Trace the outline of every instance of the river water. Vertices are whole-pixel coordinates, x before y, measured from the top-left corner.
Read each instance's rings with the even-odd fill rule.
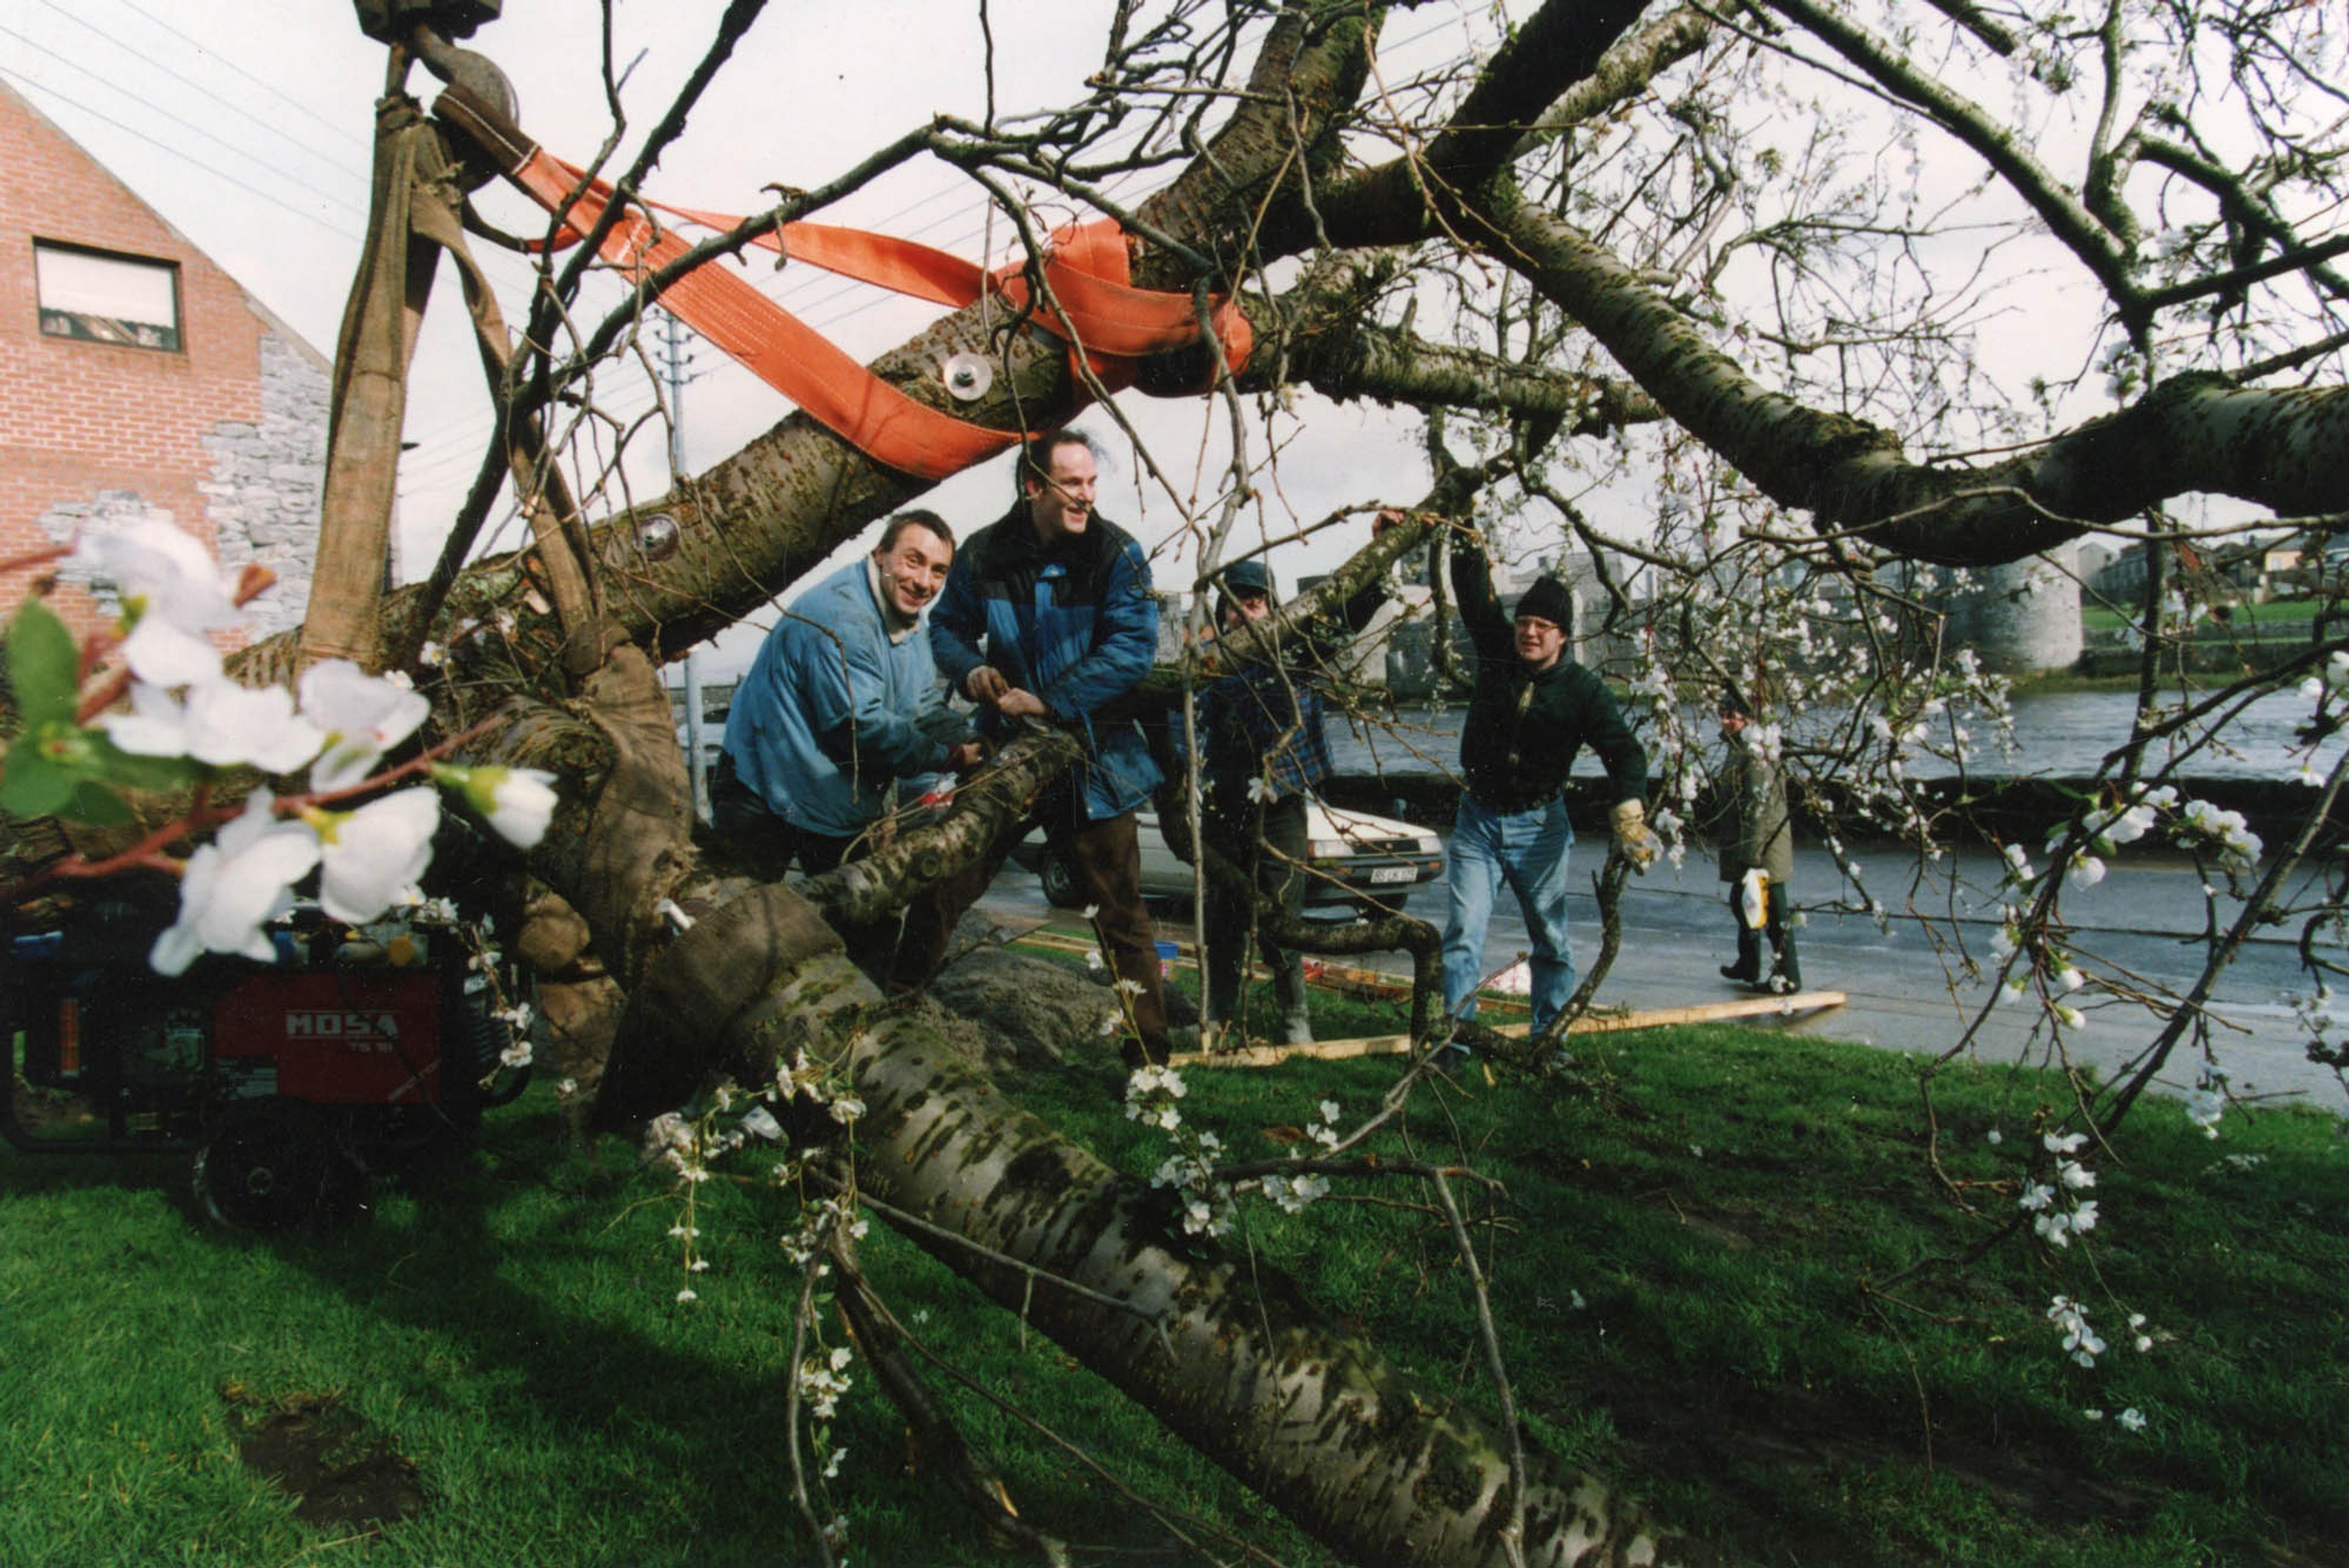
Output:
[[[1997,725],[1974,714],[1956,716],[1972,737],[1967,769],[1976,775],[2078,777],[2093,774],[2106,753],[2125,743],[2131,734],[2137,702],[2133,692],[2100,691],[2023,695],[2013,699],[2013,750],[2000,745]],[[2264,695],[2246,708],[2224,729],[2225,746],[2204,744],[2187,759],[2180,772],[2189,777],[2286,780],[2310,761],[2320,773],[2329,770],[2349,744],[2349,733],[2336,733],[2312,749],[2292,735],[2311,717],[2313,703],[2291,691]],[[1327,732],[1339,773],[1454,773],[1459,765],[1461,708],[1407,707],[1390,726],[1353,724],[1333,716]],[[1824,711],[1796,719],[1795,740],[1826,740],[1843,715]],[[1951,762],[1919,748],[1907,770],[1913,778],[1946,777],[1956,771]],[[1939,717],[1927,740],[1946,749],[1951,739],[1951,716]],[[2146,773],[2168,761],[2168,742],[2148,750]],[[1575,764],[1577,775],[1604,773],[1587,750]],[[1710,714],[1692,714],[1702,722],[1696,732],[1713,740]]]

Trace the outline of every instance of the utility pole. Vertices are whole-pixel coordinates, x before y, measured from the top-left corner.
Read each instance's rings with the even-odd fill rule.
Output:
[[[670,489],[675,494],[685,474],[683,393],[687,379],[686,328],[674,316],[663,311],[663,369],[668,389]],[[686,749],[690,787],[696,813],[704,822],[709,818],[708,770],[704,754],[704,729],[698,654],[689,649],[683,661]]]

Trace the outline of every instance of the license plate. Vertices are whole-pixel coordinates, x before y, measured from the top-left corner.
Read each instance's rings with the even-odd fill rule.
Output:
[[[1374,886],[1411,883],[1416,879],[1417,868],[1410,866],[1376,867],[1370,870],[1369,883]]]

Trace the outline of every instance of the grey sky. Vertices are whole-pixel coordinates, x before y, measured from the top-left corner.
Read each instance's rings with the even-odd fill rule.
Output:
[[[383,86],[384,51],[359,34],[349,5],[331,0],[18,0],[0,23],[0,73],[321,351],[330,352],[365,222],[373,100]],[[771,6],[751,31],[652,181],[653,192],[678,203],[739,212],[757,207],[765,182],[811,186],[834,175],[885,138],[943,111],[978,116],[986,88],[978,8],[965,0],[881,0],[855,6]],[[420,570],[477,464],[489,418],[454,278],[444,268],[413,383],[400,502],[409,570]],[[585,0],[508,0],[504,16],[470,39],[513,78],[525,127],[551,150],[585,162],[609,127],[598,70],[598,8]],[[1319,406],[1283,465],[1281,494],[1306,517],[1346,503],[1414,497],[1426,471],[1400,421]],[[990,7],[999,109],[1048,107],[1079,96],[1110,9],[1102,1],[996,0]],[[978,187],[932,163],[895,173],[825,215],[974,255],[1009,240],[999,219],[990,231]],[[711,0],[617,5],[614,57],[632,69],[624,95],[633,141],[667,104],[704,47],[723,5]],[[899,341],[936,313],[811,271],[777,279],[761,265],[753,272],[771,292],[862,358]],[[699,345],[685,404],[688,465],[706,467],[789,411],[787,403]],[[1124,401],[1166,463],[1189,474],[1206,431],[1206,483],[1221,466],[1220,415],[1129,396]],[[1009,488],[999,462],[943,485],[931,502],[968,525],[994,514]],[[1167,497],[1135,494],[1130,462],[1117,463],[1123,489],[1103,504],[1154,544],[1176,526],[1178,509]],[[526,267],[483,247],[512,319],[520,320]],[[535,213],[510,192],[492,192],[483,204],[520,232],[535,229]],[[1409,27],[1425,48],[1456,47],[1463,24],[1455,18]],[[1288,573],[1332,558],[1366,524],[1318,549],[1283,555]],[[666,483],[655,440],[633,478],[642,494]],[[650,406],[648,387],[607,382],[624,412]],[[427,99],[439,87],[419,68],[409,85]],[[1098,410],[1087,422],[1112,435]]]

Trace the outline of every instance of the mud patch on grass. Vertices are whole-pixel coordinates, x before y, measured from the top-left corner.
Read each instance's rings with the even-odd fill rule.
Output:
[[[290,1395],[265,1400],[232,1383],[222,1390],[242,1463],[296,1498],[295,1517],[314,1526],[342,1529],[395,1524],[421,1510],[426,1501],[412,1462],[396,1451],[388,1437],[373,1432],[357,1414],[343,1407],[340,1393]]]

